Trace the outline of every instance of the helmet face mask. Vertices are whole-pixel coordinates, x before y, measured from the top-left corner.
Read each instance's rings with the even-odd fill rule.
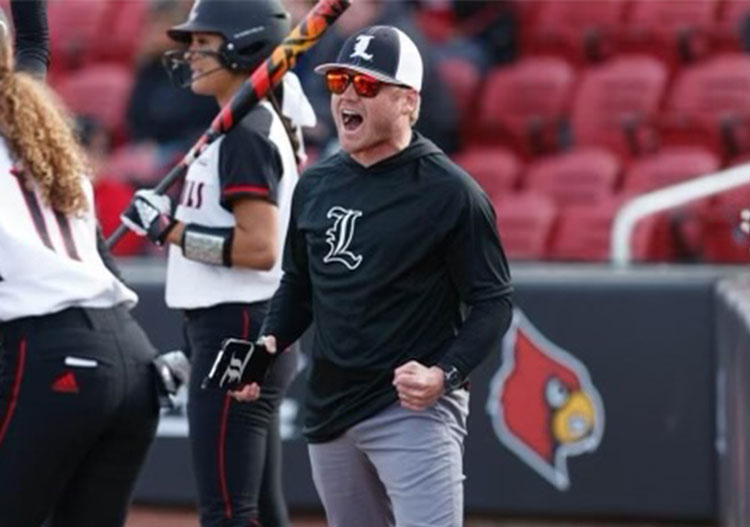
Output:
[[[186,49],[175,49],[165,52],[162,56],[161,62],[174,86],[181,88],[187,88],[191,86],[192,82],[198,78],[206,76],[225,68],[221,60],[219,52],[207,50],[196,50],[188,52]],[[220,66],[205,72],[194,79],[188,58],[188,53],[214,57],[220,64]]]
[[[182,44],[189,45],[192,33],[199,32],[213,33],[222,36],[224,41],[216,56],[221,66],[233,72],[250,72],[269,56],[275,47],[282,42],[290,30],[290,16],[279,0],[196,0],[187,21],[168,30],[169,37]],[[186,86],[190,84],[183,73],[176,73],[185,69],[184,50],[183,57],[179,60],[179,52],[166,52],[163,63],[174,83],[176,78],[180,79],[178,86]]]

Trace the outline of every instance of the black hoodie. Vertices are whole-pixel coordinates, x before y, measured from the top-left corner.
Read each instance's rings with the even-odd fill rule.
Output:
[[[310,442],[327,441],[398,400],[392,383],[394,368],[413,359],[427,365],[455,366],[464,376],[480,363],[507,328],[510,321],[510,273],[496,230],[494,210],[473,179],[446,157],[434,144],[415,132],[410,145],[398,154],[365,168],[342,151],[307,170],[295,190],[283,261],[284,277],[273,299],[262,335],[276,335],[281,350],[300,336],[312,320],[315,324],[306,406],[305,433]]]

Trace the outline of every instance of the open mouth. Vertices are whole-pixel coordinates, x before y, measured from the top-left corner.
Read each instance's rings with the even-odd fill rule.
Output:
[[[341,115],[342,122],[345,130],[350,131],[354,131],[360,127],[363,121],[363,117],[355,111],[349,110],[342,110]]]

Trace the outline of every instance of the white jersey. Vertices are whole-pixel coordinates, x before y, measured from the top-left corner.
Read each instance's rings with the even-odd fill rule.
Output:
[[[54,313],[69,307],[107,308],[123,303],[134,306],[138,298],[106,268],[97,249],[96,228],[93,203],[93,189],[87,178],[81,178],[89,208],[79,215],[62,215],[44,204],[37,190],[29,190],[14,168],[5,141],[0,138],[0,321]]]
[[[278,248],[283,249],[288,224],[292,194],[298,179],[297,165],[292,146],[284,126],[279,117],[267,101],[263,101],[227,134],[210,145],[189,167],[176,217],[181,222],[221,228],[235,227],[235,220],[231,210],[231,201],[239,197],[252,196],[271,201],[278,206]],[[269,299],[276,290],[282,274],[280,256],[271,270],[265,271],[239,267],[230,268],[202,263],[185,258],[180,247],[172,244],[169,251],[166,293],[168,307],[182,309],[195,309],[233,302],[253,302]]]

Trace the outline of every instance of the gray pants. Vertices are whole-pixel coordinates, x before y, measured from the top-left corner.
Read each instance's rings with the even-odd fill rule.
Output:
[[[465,437],[469,394],[464,390],[459,390],[440,399],[434,406],[419,412],[404,409],[397,403],[347,430],[345,434],[329,442],[310,444],[309,451],[314,482],[325,509],[329,527],[461,527],[463,523],[463,442]]]

